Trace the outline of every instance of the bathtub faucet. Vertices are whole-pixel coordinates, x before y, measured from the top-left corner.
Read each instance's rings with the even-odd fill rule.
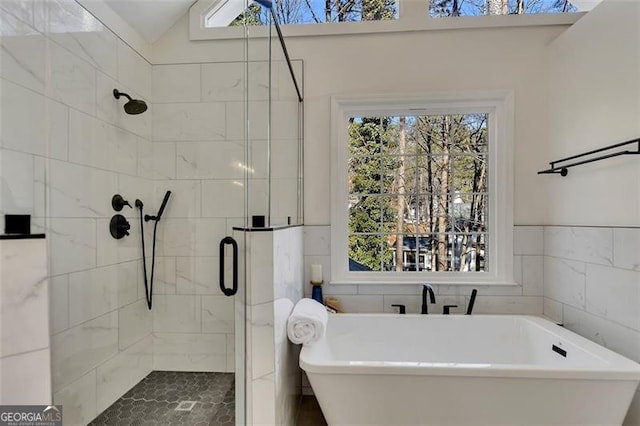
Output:
[[[426,285],[423,285],[422,296],[422,305],[421,314],[428,314],[427,294],[429,295],[430,303],[434,304],[436,303],[434,291],[432,286],[428,284],[424,284]]]

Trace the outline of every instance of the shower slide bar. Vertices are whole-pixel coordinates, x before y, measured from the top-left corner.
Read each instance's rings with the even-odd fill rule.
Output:
[[[606,159],[626,155],[636,155],[640,154],[640,138],[636,138],[625,142],[615,144],[598,149],[550,162],[550,168],[538,172],[538,174],[559,174],[562,176],[567,176],[569,168]],[[637,146],[623,151],[618,151],[601,155],[596,157],[587,158],[582,160],[572,162],[568,164],[562,164],[573,160],[577,160],[581,158],[587,157],[625,146],[634,144]]]

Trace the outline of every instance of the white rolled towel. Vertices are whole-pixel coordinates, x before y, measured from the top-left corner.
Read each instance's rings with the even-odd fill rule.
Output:
[[[326,331],[328,316],[325,306],[315,300],[308,298],[303,298],[297,303],[288,319],[287,326],[287,331],[290,341],[297,344],[311,345],[323,337]]]

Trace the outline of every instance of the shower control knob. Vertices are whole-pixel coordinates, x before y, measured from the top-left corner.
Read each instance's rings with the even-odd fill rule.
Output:
[[[128,206],[132,208],[131,204],[127,201],[119,194],[115,194],[112,198],[112,206],[115,211],[120,211],[125,207],[123,206]]]
[[[130,225],[127,219],[123,215],[117,214],[111,218],[110,225],[110,232],[113,238],[117,239],[121,239],[130,234],[129,233]]]

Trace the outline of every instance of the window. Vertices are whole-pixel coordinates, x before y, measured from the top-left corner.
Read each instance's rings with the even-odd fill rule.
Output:
[[[512,112],[510,95],[502,93],[467,97],[436,97],[373,99],[333,99],[332,116],[332,282],[386,283],[393,282],[411,283],[428,281],[436,283],[512,283],[512,185],[511,132]]]
[[[370,21],[389,20],[397,19],[397,11],[396,0],[333,0],[328,2],[324,0],[272,0],[273,10],[280,25]],[[242,10],[243,1],[225,0],[220,0],[209,9],[205,17],[205,27],[213,27],[246,25],[268,25],[270,21],[270,15],[268,9],[256,2],[251,2],[247,8]],[[235,13],[230,19],[229,13]]]
[[[404,1],[392,0],[272,0],[274,14],[282,26],[286,26],[286,37],[344,34],[358,34],[464,28],[506,27],[519,26],[572,24],[582,16],[578,13],[560,13],[583,10],[597,0],[572,0],[575,6],[567,0],[411,0]],[[269,35],[268,26],[273,23],[269,11],[255,0],[197,0],[189,10],[189,32],[191,40],[238,38],[247,36],[244,25],[251,26],[250,37],[265,37]],[[528,18],[524,17],[486,20],[482,15],[512,15],[517,14],[545,14],[545,18],[536,17]],[[451,16],[477,17],[477,19],[438,19]]]
[[[579,11],[569,0],[461,0],[428,0],[429,4],[429,15],[436,18],[445,17],[495,15],[530,14],[539,14],[572,13]]]

